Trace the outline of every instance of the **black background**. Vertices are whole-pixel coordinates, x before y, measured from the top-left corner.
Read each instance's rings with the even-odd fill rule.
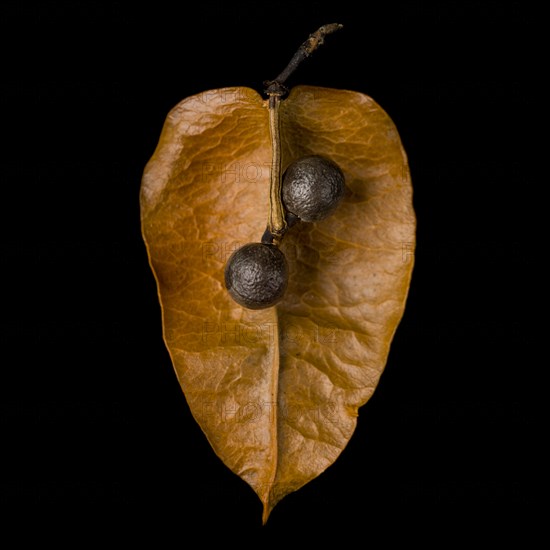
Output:
[[[207,1],[168,5],[154,1],[144,5],[59,2],[42,7],[12,6],[2,22],[21,26],[20,38],[7,51],[16,53],[27,40],[33,44],[31,56],[8,55],[3,114],[20,156],[7,155],[5,171],[17,198],[5,204],[4,260],[14,274],[29,259],[32,280],[18,296],[27,304],[5,323],[4,339],[17,344],[17,365],[10,369],[24,389],[20,395],[3,386],[3,421],[7,431],[32,445],[5,473],[3,496],[21,506],[53,512],[61,532],[69,515],[93,524],[92,533],[124,520],[134,533],[151,525],[153,517],[164,517],[164,528],[237,540],[246,532],[266,538],[298,529],[308,538],[315,532],[394,534],[377,521],[389,517],[397,527],[413,516],[423,538],[441,518],[455,525],[453,532],[470,533],[471,524],[489,525],[526,528],[517,518],[534,505],[533,445],[529,435],[534,417],[532,338],[524,324],[529,299],[517,291],[536,264],[526,245],[530,181],[526,165],[529,148],[527,125],[535,109],[532,94],[534,16],[519,2],[448,2],[441,6],[416,2],[358,6],[337,1],[330,8],[318,2],[237,4]],[[378,389],[361,412],[355,435],[336,463],[315,480],[277,505],[266,527],[260,528],[261,506],[253,492],[216,457],[190,414],[163,344],[156,290],[140,235],[138,195],[142,170],[154,150],[167,111],[184,97],[218,87],[243,85],[261,90],[262,81],[278,74],[299,44],[321,24],[336,21],[345,24],[288,82],[350,89],[369,94],[389,113],[399,130],[410,161],[418,220],[416,263],[408,303]],[[31,362],[29,348],[39,351]]]

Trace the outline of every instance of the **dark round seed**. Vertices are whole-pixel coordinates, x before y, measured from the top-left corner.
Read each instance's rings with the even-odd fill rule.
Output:
[[[225,269],[225,285],[232,298],[239,304],[250,309],[261,309],[273,306],[283,297],[288,281],[288,265],[284,255],[275,245],[260,243],[250,243],[236,250],[229,258]]]
[[[287,169],[283,177],[282,190],[282,200],[286,210],[302,220],[308,222],[320,221],[330,215],[336,208],[343,197],[345,190],[345,180],[342,170],[331,160],[318,155],[308,155],[293,162]]]

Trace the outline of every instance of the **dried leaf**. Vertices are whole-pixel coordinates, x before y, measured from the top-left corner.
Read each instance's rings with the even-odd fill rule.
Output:
[[[259,241],[266,225],[269,203],[269,170],[271,158],[267,102],[249,88],[224,88],[186,98],[169,113],[157,148],[144,173],[141,194],[142,229],[161,302],[164,337],[180,383],[193,414],[214,449],[228,467],[251,485],[264,504],[264,523],[277,501],[319,475],[336,460],[354,432],[358,410],[372,395],[384,368],[393,336],[403,313],[413,265],[415,222],[408,164],[396,128],[388,116],[371,98],[356,92],[302,86],[294,88],[281,105],[283,168],[304,154],[321,154],[337,162],[346,176],[347,194],[333,216],[316,224],[299,223],[286,234],[281,247],[289,262],[290,278],[284,301],[266,310],[245,310],[230,298],[223,284],[224,265],[231,252],[246,243]]]

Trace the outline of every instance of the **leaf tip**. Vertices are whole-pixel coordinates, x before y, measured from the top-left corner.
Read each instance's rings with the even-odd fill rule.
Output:
[[[264,502],[263,504],[262,525],[263,526],[265,526],[268,520],[270,514],[272,510],[272,506],[268,502]]]

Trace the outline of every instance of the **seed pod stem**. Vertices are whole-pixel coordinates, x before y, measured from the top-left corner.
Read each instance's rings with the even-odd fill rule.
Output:
[[[278,95],[283,95],[287,91],[284,84],[291,74],[296,70],[303,60],[308,57],[320,46],[324,43],[325,36],[341,29],[344,25],[337,23],[322,25],[318,30],[311,34],[306,41],[302,43],[285,68],[274,80],[263,82],[266,87],[265,91],[270,97],[272,93]]]
[[[281,197],[281,149],[280,126],[280,116],[279,112],[281,97],[288,91],[284,84],[290,75],[294,72],[301,62],[317,49],[324,41],[324,37],[342,28],[341,23],[325,24],[309,36],[307,40],[303,42],[285,68],[274,80],[264,82],[266,93],[269,97],[269,121],[272,151],[270,183],[270,210],[266,232],[270,233],[273,238],[273,243],[278,245],[287,229],[287,224],[285,220],[285,213]]]
[[[271,233],[276,237],[282,237],[286,229],[286,225],[283,206],[281,196],[281,154],[280,131],[280,116],[279,111],[281,99],[279,95],[270,95],[269,100],[269,121],[272,150],[270,180],[270,210],[268,223],[268,227]]]

